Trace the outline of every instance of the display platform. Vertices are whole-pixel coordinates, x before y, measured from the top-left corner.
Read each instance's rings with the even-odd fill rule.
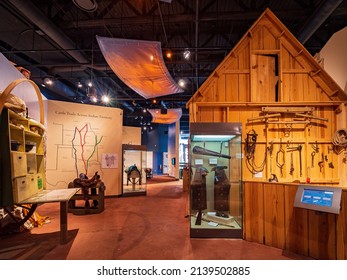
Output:
[[[68,220],[68,201],[81,189],[77,188],[70,188],[68,189],[44,190],[42,190],[34,195],[20,202],[20,204],[34,204],[47,203],[60,202],[60,244],[67,244]]]

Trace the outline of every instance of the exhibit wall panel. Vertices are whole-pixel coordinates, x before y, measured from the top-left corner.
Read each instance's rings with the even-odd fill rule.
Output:
[[[179,122],[175,122],[175,123],[168,125],[168,163],[167,161],[168,167],[168,175],[177,179],[179,179],[179,142],[180,124]]]
[[[47,189],[58,189],[67,188],[68,184],[76,178],[81,173],[85,173],[88,177],[92,177],[96,171],[100,176],[106,187],[105,195],[121,195],[122,151],[122,128],[123,110],[116,108],[111,108],[99,106],[56,101],[47,101],[47,132],[46,165]]]
[[[347,94],[347,78],[345,73],[347,72],[347,56],[346,52],[347,44],[347,27],[345,27],[331,36],[331,37],[324,47],[321,50],[319,54],[319,58],[324,68],[329,74],[339,85]]]
[[[135,145],[141,145],[141,127],[135,127],[127,126],[123,126],[122,137],[122,144]]]

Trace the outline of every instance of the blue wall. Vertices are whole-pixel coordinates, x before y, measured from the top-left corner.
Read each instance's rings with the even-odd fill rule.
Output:
[[[166,125],[158,125],[158,126],[153,129],[155,130],[149,131],[143,131],[142,134],[142,145],[146,145],[147,149],[147,151],[153,151],[153,174],[162,174],[162,169],[160,169],[163,163],[163,152],[167,152],[168,150],[168,126]]]

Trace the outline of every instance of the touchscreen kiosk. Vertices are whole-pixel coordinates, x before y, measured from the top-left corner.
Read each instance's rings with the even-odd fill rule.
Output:
[[[304,208],[319,211],[332,213],[339,214],[340,210],[341,192],[341,188],[332,187],[318,186],[299,185],[296,194],[294,205],[296,207]]]

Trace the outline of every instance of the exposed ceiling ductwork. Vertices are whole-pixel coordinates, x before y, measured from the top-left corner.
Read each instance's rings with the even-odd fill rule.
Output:
[[[55,85],[44,89],[52,98],[69,100],[76,102],[88,101],[88,88],[84,86],[89,79],[93,79],[100,95],[103,90],[112,93],[116,101],[113,106],[120,106],[132,116],[140,114],[143,108],[182,108],[185,121],[181,126],[188,127],[189,118],[186,117],[185,104],[211,74],[259,16],[266,7],[272,10],[291,32],[296,35],[312,55],[320,51],[330,36],[347,25],[347,1],[337,0],[285,1],[231,1],[225,0],[165,1],[161,0],[143,1],[141,7],[131,0],[114,1],[68,0],[51,1],[39,0],[0,0],[0,50],[6,57],[31,71],[33,80],[40,85],[46,74],[56,79]],[[186,82],[183,93],[158,99],[156,104],[138,95],[127,86],[111,71],[95,41],[95,35],[116,38],[122,38],[139,40],[160,41],[164,52],[169,47],[174,55],[169,59],[164,58],[167,68],[176,82],[183,78]],[[182,55],[187,49],[192,54],[188,59]],[[78,87],[79,83],[83,83],[83,87]]]
[[[63,31],[58,28],[36,7],[30,1],[14,0],[7,0],[24,15],[42,31],[61,47],[62,50],[66,50],[66,52],[78,62],[82,64],[89,63],[91,62],[79,51],[76,51],[76,44],[69,38],[65,35]]]
[[[343,1],[344,0],[325,0],[318,6],[314,12],[306,21],[303,25],[302,29],[299,31],[297,37],[299,41],[303,44],[305,44],[318,29],[327,19],[336,9]]]

